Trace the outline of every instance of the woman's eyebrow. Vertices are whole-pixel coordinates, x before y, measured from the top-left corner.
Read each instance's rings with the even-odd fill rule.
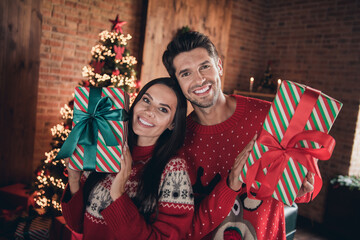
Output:
[[[163,103],[162,103],[158,103],[161,105],[170,109],[172,108],[167,104]],[[153,97],[148,93],[143,94],[145,95],[152,100],[153,100]]]

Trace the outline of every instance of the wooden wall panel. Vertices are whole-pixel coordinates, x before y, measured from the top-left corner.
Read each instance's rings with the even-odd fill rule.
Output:
[[[0,110],[1,114],[0,123],[1,134],[0,139],[0,186],[6,185],[18,182],[28,183],[32,175],[32,165],[34,146],[35,122],[39,67],[39,50],[41,34],[41,16],[39,12],[40,6],[40,0],[6,0],[0,2],[0,19],[1,23],[0,52]]]
[[[151,79],[158,77],[169,76],[162,62],[162,55],[165,50],[167,45],[171,40],[179,29],[187,25],[192,30],[201,32],[209,36],[215,45],[223,62],[224,66],[226,65],[226,58],[230,27],[231,23],[231,10],[232,0],[219,1],[207,0],[200,0],[196,1],[192,0],[148,0],[148,7],[147,18],[143,56],[143,63],[141,73],[141,84],[143,85]],[[222,77],[224,83],[225,76]]]

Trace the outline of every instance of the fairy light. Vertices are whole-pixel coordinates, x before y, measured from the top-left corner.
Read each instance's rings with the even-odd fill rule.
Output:
[[[68,136],[69,135],[71,131],[70,129],[66,129],[63,124],[58,124],[52,128],[51,129],[52,135],[55,137],[57,137],[64,141],[65,141]]]
[[[95,75],[94,70],[91,66],[87,65],[89,66],[84,66],[82,70],[82,76],[85,77],[89,77],[91,78]]]
[[[73,110],[66,104],[65,103],[64,108],[63,106],[60,110],[60,114],[62,115],[62,119],[73,119]]]
[[[46,158],[45,163],[49,163],[53,161],[60,150],[59,148],[55,148],[51,150],[52,151],[46,152],[45,153]]]
[[[117,60],[116,58],[115,62],[121,64],[127,64],[128,66],[132,66],[137,64],[137,61],[135,57],[131,56],[124,56],[121,60]]]
[[[96,78],[98,82],[103,82],[111,79],[111,78],[108,74],[104,74],[102,75],[97,73],[95,76],[95,80]]]

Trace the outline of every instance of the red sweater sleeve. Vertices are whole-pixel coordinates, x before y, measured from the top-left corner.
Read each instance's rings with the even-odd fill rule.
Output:
[[[158,207],[158,214],[155,222],[151,224],[147,223],[127,194],[123,195],[111,204],[105,209],[101,213],[115,236],[124,239],[180,239],[184,238],[186,232],[189,228],[192,220],[194,211],[192,190],[190,180],[186,168],[186,164],[184,160],[180,159],[175,159],[170,161],[165,169],[160,186],[160,197]]]
[[[196,208],[192,224],[193,224],[189,230],[186,237],[188,239],[200,239],[205,236],[216,228],[224,219],[228,215],[232,208],[234,204],[236,197],[239,194],[228,187],[226,182],[226,178],[223,178],[215,187],[211,193],[205,198],[201,202]]]
[[[66,222],[69,226],[72,229],[76,232],[81,233],[83,232],[84,208],[83,197],[83,191],[82,184],[78,192],[71,196],[70,190],[68,185],[67,185],[64,191],[61,202],[62,212],[64,218]]]

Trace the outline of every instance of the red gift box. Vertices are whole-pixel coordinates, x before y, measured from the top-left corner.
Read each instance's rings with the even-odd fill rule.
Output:
[[[289,81],[283,81],[266,117],[261,134],[255,143],[252,151],[239,178],[242,181],[246,183],[248,193],[252,192],[256,194],[256,198],[263,199],[271,196],[287,205],[291,206],[296,197],[298,192],[307,173],[309,171],[315,174],[315,181],[313,197],[320,191],[322,183],[320,172],[317,164],[317,160],[329,160],[335,145],[335,140],[327,134],[334,122],[342,106],[342,103],[316,90],[300,84]]]

